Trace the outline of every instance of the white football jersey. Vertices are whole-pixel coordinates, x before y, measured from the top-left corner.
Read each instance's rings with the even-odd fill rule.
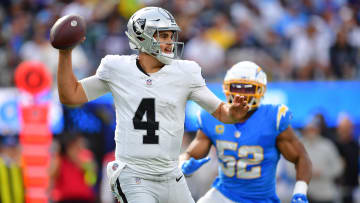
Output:
[[[171,65],[166,65],[157,72],[147,75],[138,68],[136,64],[136,55],[127,56],[109,55],[102,59],[101,63],[96,73],[96,76],[107,83],[113,97],[116,111],[116,129],[115,134],[116,150],[115,152],[116,158],[126,163],[135,170],[144,173],[155,175],[168,173],[176,168],[184,131],[185,107],[188,99],[199,100],[195,92],[205,86],[205,82],[201,74],[201,69],[199,65],[193,61],[179,60],[174,60]],[[208,101],[200,101],[205,104]]]

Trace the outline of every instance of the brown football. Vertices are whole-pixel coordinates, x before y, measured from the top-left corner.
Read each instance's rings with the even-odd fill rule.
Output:
[[[80,42],[82,41],[85,36],[86,30],[86,24],[84,18],[78,15],[67,15],[58,19],[54,24],[51,29],[50,34],[50,41],[52,46],[57,49],[67,49],[71,48],[75,46]]]

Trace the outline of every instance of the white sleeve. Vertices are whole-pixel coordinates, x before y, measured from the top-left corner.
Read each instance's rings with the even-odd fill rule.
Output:
[[[191,65],[190,74],[188,78],[191,80],[190,83],[190,88],[195,89],[199,87],[207,85],[206,84],[204,78],[202,76],[201,71],[201,67],[196,62],[192,62]]]
[[[198,104],[208,112],[212,114],[218,107],[222,102],[214,93],[209,90],[207,86],[202,86],[197,88],[193,91],[190,96],[190,100],[192,100]]]
[[[209,90],[201,73],[201,68],[197,63],[192,61],[191,72],[191,74],[189,78],[191,78],[190,85],[191,93],[189,99],[192,100],[197,103],[209,113],[213,113],[218,107],[222,102],[216,95]]]
[[[96,76],[102,80],[106,81],[110,81],[111,72],[111,68],[110,63],[112,56],[110,55],[108,55],[103,58],[102,59],[100,64],[96,72]]]
[[[81,84],[84,90],[88,100],[89,101],[93,100],[109,92],[109,87],[107,83],[107,82],[99,78],[99,77],[95,75],[87,78],[85,78],[79,81]]]

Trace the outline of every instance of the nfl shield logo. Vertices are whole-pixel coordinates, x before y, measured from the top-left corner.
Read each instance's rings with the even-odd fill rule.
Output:
[[[151,84],[152,86],[152,79],[147,79],[146,81],[146,85],[150,86]]]
[[[118,167],[119,165],[116,163],[115,162],[112,166],[112,170],[115,171]]]

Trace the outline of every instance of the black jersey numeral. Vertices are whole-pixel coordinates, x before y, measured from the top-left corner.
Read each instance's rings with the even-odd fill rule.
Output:
[[[139,129],[148,131],[147,132],[143,137],[143,144],[158,144],[159,142],[159,136],[155,134],[155,131],[159,129],[159,122],[155,121],[155,99],[153,98],[143,98],[137,109],[133,118],[133,123],[134,129]],[[146,113],[146,121],[142,121],[142,119],[145,113]]]

